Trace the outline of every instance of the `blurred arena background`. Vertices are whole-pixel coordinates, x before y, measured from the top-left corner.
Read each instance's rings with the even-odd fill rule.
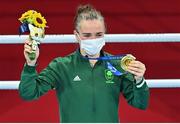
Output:
[[[78,5],[88,3],[93,5],[97,9],[101,11],[105,18],[107,26],[107,33],[112,34],[135,33],[180,33],[180,24],[179,26],[180,18],[180,0],[106,0],[108,1],[102,0],[45,0],[37,1],[13,0],[0,0],[0,35],[4,35],[13,34],[18,35],[18,29],[20,25],[18,19],[26,10],[33,9],[39,11],[44,15],[47,20],[49,28],[46,29],[46,34],[73,34],[73,19]],[[180,78],[180,42],[170,42],[164,43],[158,42],[160,43],[108,43],[104,49],[112,54],[131,53],[138,59],[145,63],[147,68],[145,76],[146,79],[176,79]],[[57,102],[54,90],[49,92],[38,100],[29,102],[22,100],[19,95],[17,90],[0,90],[0,122],[60,122]],[[180,122],[180,88],[150,88],[150,99],[149,108],[145,111],[139,110],[128,105],[122,95],[120,104],[119,113],[122,122]],[[20,78],[21,71],[25,62],[23,54],[23,44],[0,44],[0,81],[11,80],[19,80]],[[53,58],[60,56],[64,56],[70,53],[76,49],[78,45],[70,43],[62,44],[44,44],[42,43],[40,47],[40,56],[37,69],[39,71],[46,67]]]

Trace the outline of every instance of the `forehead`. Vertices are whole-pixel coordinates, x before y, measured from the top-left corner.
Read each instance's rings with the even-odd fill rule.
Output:
[[[84,32],[89,33],[102,32],[106,31],[105,30],[104,22],[96,19],[92,20],[82,20],[80,23],[80,30],[82,33],[86,33]]]

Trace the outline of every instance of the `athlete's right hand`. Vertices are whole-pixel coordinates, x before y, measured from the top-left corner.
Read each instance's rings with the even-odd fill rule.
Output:
[[[30,66],[35,66],[37,60],[39,56],[39,49],[37,46],[36,52],[35,50],[36,56],[34,60],[32,60],[30,59],[28,54],[34,52],[32,49],[31,45],[32,43],[32,41],[28,40],[26,40],[24,46],[24,54],[26,61],[26,63]]]

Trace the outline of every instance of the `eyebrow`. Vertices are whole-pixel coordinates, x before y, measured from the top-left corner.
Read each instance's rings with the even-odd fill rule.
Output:
[[[92,33],[81,33],[84,35],[90,34]]]
[[[103,34],[105,32],[98,32],[95,34]]]
[[[84,35],[88,35],[93,33],[81,33]],[[105,32],[103,32],[98,32],[95,34],[101,34]]]

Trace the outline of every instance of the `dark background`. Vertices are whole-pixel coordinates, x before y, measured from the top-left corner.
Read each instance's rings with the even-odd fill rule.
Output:
[[[0,0],[0,35],[14,34],[18,35],[18,29],[20,25],[18,19],[26,10],[33,9],[39,11],[44,15],[47,20],[49,28],[46,29],[46,34],[73,34],[73,20],[77,6],[80,4],[90,3],[97,9],[101,11],[105,18],[107,29],[109,34],[136,33],[180,33],[180,1],[178,0],[98,0],[90,0],[92,1],[84,0],[85,1],[77,0],[11,0]],[[171,79],[180,78],[180,43],[169,42],[167,43],[108,43],[104,49],[112,54],[131,53],[139,60],[146,64],[147,70],[145,76],[146,79]],[[0,122],[59,122],[58,104],[56,99],[56,95],[54,91],[49,92],[38,100],[29,102],[24,101],[20,98],[17,90],[0,90]],[[156,89],[150,88],[150,105],[146,111],[139,110],[128,105],[122,96],[120,104],[119,113],[122,122],[180,122],[180,88],[166,88]],[[8,44],[0,44],[0,80],[19,80],[22,68],[25,61],[23,55],[23,45],[21,44],[16,45]],[[39,71],[46,67],[53,58],[60,56],[64,56],[72,52],[77,48],[78,44],[43,44],[42,42],[38,68]]]

